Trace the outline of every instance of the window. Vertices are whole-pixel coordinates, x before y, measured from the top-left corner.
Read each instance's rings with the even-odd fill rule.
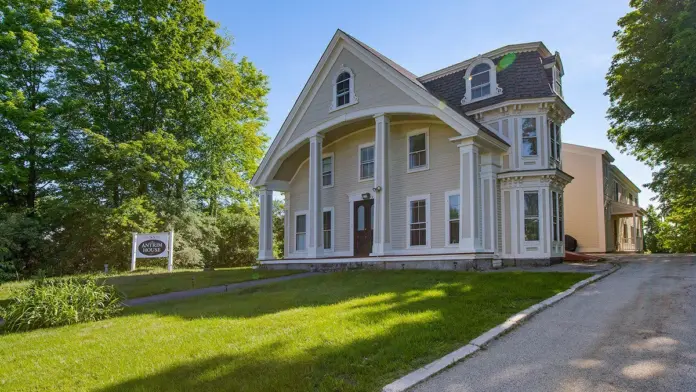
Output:
[[[558,212],[559,220],[558,218],[559,232],[559,240],[563,242],[564,244],[564,214],[563,199],[563,195],[562,193],[558,193],[557,198],[558,196]]]
[[[633,205],[634,203],[634,201],[633,194],[630,194],[629,192],[629,205]]]
[[[466,90],[465,95],[461,101],[462,105],[496,96],[502,94],[503,90],[497,85],[497,75],[496,66],[490,59],[481,57],[474,61],[467,69],[464,76],[466,84]]]
[[[336,93],[335,97],[336,101],[336,108],[346,105],[350,103],[350,96],[351,74],[345,70],[344,72],[340,73],[336,80]]]
[[[420,200],[413,200],[409,202],[410,218],[410,237],[409,244],[411,247],[418,246],[427,246],[427,233],[426,200],[422,199]]]
[[[296,235],[295,244],[295,251],[306,251],[306,214],[304,213],[302,214],[297,214],[295,218],[296,219],[295,226],[295,237]]]
[[[428,169],[428,132],[418,131],[408,135],[408,171],[416,171]]]
[[[617,201],[618,203],[620,196],[620,187],[618,183],[619,182],[615,182],[614,197],[614,201]]]
[[[537,156],[537,131],[536,118],[522,118],[522,147],[523,149],[522,154],[524,157]]]
[[[322,185],[324,188],[333,187],[333,155],[323,157],[322,162]]]
[[[490,75],[491,65],[484,63],[475,66],[473,69],[469,78],[471,82],[471,99],[474,100],[490,95],[491,90],[490,81]]]
[[[561,74],[559,69],[558,67],[554,65],[552,69],[553,75],[553,86],[554,92],[560,96],[561,98],[563,97],[562,88]]]
[[[553,241],[559,241],[560,232],[559,231],[559,220],[558,197],[558,193],[554,191],[551,192],[552,216],[552,235]]]
[[[549,162],[550,160],[550,167],[561,168],[561,141],[560,126],[550,121],[549,122],[550,146],[549,152],[550,150]]]
[[[460,197],[458,191],[446,192],[446,229],[447,245],[455,245],[459,243],[460,236],[459,232],[460,210]]]
[[[325,208],[323,212],[323,248],[326,250],[333,250],[333,208]]]
[[[364,146],[359,147],[359,160],[360,158],[359,176],[360,180],[364,180],[374,178],[374,154],[375,156],[374,144],[370,145]]]
[[[539,195],[538,191],[526,191],[524,194],[524,212],[525,234],[525,241],[539,241]]]

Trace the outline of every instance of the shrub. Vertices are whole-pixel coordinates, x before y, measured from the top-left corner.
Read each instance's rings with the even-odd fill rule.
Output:
[[[25,331],[47,327],[52,327],[105,319],[117,314],[122,309],[121,300],[116,289],[112,286],[99,284],[95,278],[71,278],[41,279],[36,281],[30,286],[19,292],[6,307],[0,309],[0,315],[6,320],[3,328],[7,331]]]

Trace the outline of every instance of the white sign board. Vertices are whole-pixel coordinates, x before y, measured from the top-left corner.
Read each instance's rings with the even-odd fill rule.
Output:
[[[157,258],[168,257],[168,270],[172,272],[173,266],[173,242],[174,233],[173,232],[157,233],[133,233],[132,255],[131,266],[131,270],[136,270],[136,258]]]

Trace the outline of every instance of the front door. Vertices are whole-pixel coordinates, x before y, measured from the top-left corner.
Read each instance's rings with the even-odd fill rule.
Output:
[[[367,200],[362,200],[354,202],[354,254],[356,256],[368,256],[372,249],[373,237],[374,198]]]

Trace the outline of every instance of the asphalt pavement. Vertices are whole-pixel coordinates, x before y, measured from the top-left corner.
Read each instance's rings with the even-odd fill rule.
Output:
[[[414,391],[460,392],[479,391],[535,391],[574,392],[589,391],[612,392],[635,391],[696,391],[696,255],[635,255],[612,260],[620,263],[623,268],[606,278],[588,286],[537,315],[514,331],[499,339],[471,357],[415,387]]]

